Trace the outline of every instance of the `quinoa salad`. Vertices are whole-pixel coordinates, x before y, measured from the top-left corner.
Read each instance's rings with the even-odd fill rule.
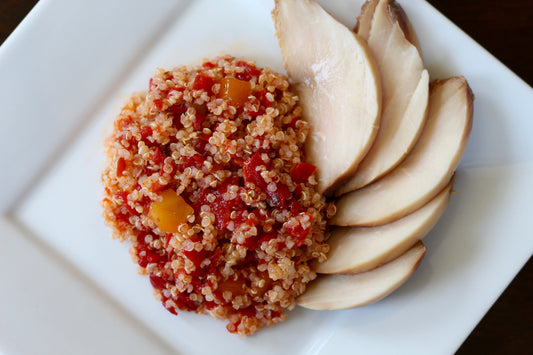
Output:
[[[140,273],[148,276],[156,297],[168,311],[174,314],[181,310],[207,314],[226,321],[229,332],[245,335],[284,320],[296,303],[296,298],[305,292],[307,283],[316,278],[311,264],[325,261],[328,250],[326,228],[327,220],[335,213],[334,209],[316,189],[316,167],[304,161],[303,146],[309,131],[308,123],[301,119],[301,109],[286,77],[246,60],[226,56],[205,61],[197,67],[180,67],[170,70],[158,70],[150,80],[148,92],[132,94],[116,119],[113,131],[106,141],[107,165],[103,174],[104,196],[102,203],[105,221],[112,229],[114,238],[131,242],[130,254]]]

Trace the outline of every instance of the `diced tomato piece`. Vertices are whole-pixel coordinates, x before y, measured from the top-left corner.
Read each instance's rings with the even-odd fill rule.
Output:
[[[192,301],[189,294],[178,293],[176,300],[175,298],[174,300],[178,307],[179,308],[183,310],[190,311],[194,311],[198,309],[198,306],[195,301]]]
[[[253,183],[259,188],[265,192],[267,188],[267,184],[261,175],[261,172],[257,170],[257,167],[263,165],[268,167],[261,157],[261,154],[255,153],[244,162],[243,173],[244,181]]]
[[[214,84],[214,80],[209,76],[205,74],[201,73],[196,76],[196,77],[192,85],[192,89],[195,90],[204,90],[209,93],[213,92],[212,91],[212,87]]]
[[[155,181],[152,185],[152,190],[155,192],[160,192],[166,185],[161,184],[159,181]]]
[[[193,205],[194,209],[199,215],[202,205],[209,205],[213,214],[215,215],[215,225],[220,230],[224,230],[231,220],[231,215],[232,211],[241,211],[245,209],[246,206],[238,195],[235,199],[225,200],[222,195],[227,192],[229,185],[235,185],[239,186],[239,182],[238,177],[227,178],[216,190],[205,188],[201,190],[199,198]],[[215,200],[211,202],[207,201],[207,196],[212,193],[215,197]]]
[[[139,252],[139,260],[138,264],[143,267],[146,267],[148,264],[153,263],[167,262],[167,258],[165,255],[161,255],[147,248],[142,248]],[[140,255],[142,251],[144,251],[144,255]]]
[[[314,173],[317,168],[317,167],[309,163],[304,162],[300,162],[296,164],[295,164],[292,170],[291,171],[291,176],[295,182],[299,183],[303,183],[308,181],[309,177]]]
[[[173,105],[168,108],[168,112],[169,112],[175,116],[179,116],[187,111],[187,107],[188,108],[185,102],[180,102],[182,103],[177,103]]]
[[[259,245],[264,242],[268,242],[268,241],[277,237],[277,235],[278,234],[270,232],[272,233],[265,233],[259,238],[258,245]]]
[[[222,255],[222,251],[220,250],[214,252],[208,257],[210,261],[210,263],[208,267],[208,271],[209,273],[213,273],[216,272],[216,269],[218,265],[220,258]]]
[[[243,316],[254,317],[256,314],[256,310],[254,305],[252,305],[248,307],[243,309],[239,309],[238,312],[239,313]]]
[[[191,141],[192,144],[196,151],[197,152],[200,154],[205,154],[206,150],[206,146],[208,142],[208,137],[207,139],[201,138],[193,138]]]
[[[128,117],[115,121],[114,125],[116,129],[123,132],[126,131],[133,122],[133,121],[130,115]]]
[[[166,233],[166,237],[165,248],[168,248],[170,241],[172,237],[172,233]]]
[[[173,122],[174,126],[178,128],[182,128],[183,126],[181,123],[181,115],[187,111],[188,107],[184,102],[180,102],[182,103],[177,103],[168,108],[167,112],[171,114],[173,118]]]
[[[206,115],[205,114],[200,112],[196,112],[194,124],[193,122],[193,128],[196,130],[198,130],[202,128],[202,124],[206,117]]]
[[[161,110],[163,106],[163,104],[162,100],[158,99],[155,99],[154,101],[154,105],[156,106],[158,110]]]
[[[282,183],[276,183],[276,190],[272,191],[268,190],[268,185],[261,175],[261,171],[256,169],[258,166],[265,165],[268,170],[269,165],[262,160],[260,153],[254,153],[250,158],[245,161],[243,168],[243,175],[245,182],[251,182],[264,192],[269,196],[271,205],[277,207],[286,207],[291,194],[287,186]]]
[[[123,174],[126,168],[126,164],[124,158],[120,157],[117,162],[117,176],[119,177],[123,176]]]
[[[208,111],[206,106],[204,105],[194,105],[195,111],[195,119],[193,124],[193,128],[196,130],[201,130],[202,126],[202,124],[206,118],[207,113]]]
[[[245,208],[245,206],[239,196],[234,199],[230,200],[226,200],[223,198],[223,194],[226,193],[229,185],[238,185],[238,178],[230,178],[225,181],[214,193],[216,197],[215,201],[211,205],[211,211],[215,214],[216,218],[216,223],[217,227],[221,230],[226,228],[228,224],[231,220],[230,216],[232,211],[237,210],[241,210]]]
[[[178,165],[178,169],[181,173],[182,172],[188,167],[195,167],[199,170],[203,165],[205,159],[200,155],[196,154],[192,156],[185,156],[183,157],[184,163]]]
[[[271,107],[273,103],[267,99],[267,91],[263,90],[261,91],[260,91],[256,94],[262,106],[263,106],[266,108]]]
[[[191,283],[192,283],[194,292],[201,294],[202,293],[202,289],[206,283],[207,282],[206,278],[202,275],[203,276],[199,276],[193,277]]]
[[[165,158],[165,156],[158,147],[153,147],[152,150],[152,159],[155,164],[159,164],[163,162]]]
[[[301,207],[301,206],[295,198],[292,198],[290,201],[289,206],[291,213],[291,214],[296,215],[300,213],[302,208]]]
[[[304,244],[305,239],[309,233],[310,231],[310,227],[305,228],[299,223],[295,225],[287,225],[287,224],[284,226],[287,233],[296,239],[295,247],[299,247]],[[309,216],[309,218],[312,218],[312,214],[305,212],[305,214]]]
[[[139,251],[144,248],[147,248],[148,246],[146,242],[145,243],[145,238],[147,234],[145,233],[140,233],[136,236],[136,240],[138,245],[138,251]]]
[[[302,187],[299,183],[295,188],[293,192],[293,196],[297,199],[300,199],[302,195]]]
[[[241,245],[245,246],[249,250],[255,250],[263,241],[267,241],[276,237],[278,235],[274,233],[267,233],[263,232],[262,228],[259,224],[259,222],[264,222],[266,218],[258,213],[253,213],[260,218],[249,218],[242,223],[246,223],[252,226],[256,226],[258,230],[258,235],[246,238],[245,242]],[[253,256],[252,254],[247,256]],[[235,219],[238,220],[239,218]]]
[[[165,307],[168,311],[174,315],[178,315],[177,310],[176,312],[175,308],[171,308]]]
[[[136,215],[138,214],[136,210],[129,205],[128,200],[128,193],[124,191],[120,192],[118,192],[114,194],[115,199],[119,201],[121,206],[123,206],[132,214]]]
[[[153,274],[150,274],[150,282],[153,287],[160,290],[166,289],[166,284],[167,282],[163,278]]]
[[[242,80],[249,81],[251,80],[253,76],[257,76],[260,75],[261,71],[256,67],[247,63],[242,61],[239,61],[235,63],[237,66],[245,68],[244,69],[243,73],[238,73],[235,75],[237,79]]]
[[[190,251],[182,251],[183,254],[190,260],[191,260],[196,267],[200,267],[201,262],[206,258],[208,254],[208,250],[202,249],[201,251],[197,251],[194,249]]]
[[[268,194],[271,200],[271,204],[276,207],[286,207],[289,199],[291,197],[291,193],[286,185],[281,183],[277,183],[276,185],[277,187],[275,191],[268,191],[267,189],[267,194]]]
[[[213,301],[204,301],[204,305],[206,309],[211,310],[217,306],[217,304]]]
[[[248,236],[245,241],[242,245],[248,249],[249,250],[255,250],[258,244],[258,240],[257,236]]]
[[[163,296],[161,301],[163,305],[168,311],[174,315],[176,315],[178,314],[175,308],[170,306],[167,306],[166,303],[166,301],[170,298]]]
[[[148,139],[149,136],[152,136],[153,132],[152,128],[149,126],[144,126],[140,129],[141,139],[141,140],[145,142],[145,143],[149,142]]]

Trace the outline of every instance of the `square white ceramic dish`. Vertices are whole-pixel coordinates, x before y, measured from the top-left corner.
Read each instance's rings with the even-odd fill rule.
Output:
[[[204,316],[182,312],[175,318],[153,299],[148,279],[137,275],[126,246],[112,240],[100,217],[102,142],[105,132],[126,97],[133,91],[145,89],[154,69],[195,62],[204,57],[227,53],[256,60],[261,65],[283,70],[270,16],[272,0],[129,1],[126,8],[123,1],[95,1],[41,0],[0,49],[0,163],[3,169],[0,178],[0,352],[8,354],[61,353],[202,354],[210,352],[240,354],[453,353],[532,254],[533,248],[531,209],[533,165],[532,120],[533,90],[423,0],[400,1],[417,31],[432,79],[461,74],[467,78],[476,96],[473,134],[456,176],[455,194],[444,216],[425,241],[429,251],[416,273],[403,287],[382,302],[360,309],[320,313],[296,308],[285,322],[244,340],[228,333],[222,322]],[[349,27],[354,24],[363,0],[322,1],[326,9]]]

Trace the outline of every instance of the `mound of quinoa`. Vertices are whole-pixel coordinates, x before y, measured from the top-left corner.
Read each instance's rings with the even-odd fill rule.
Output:
[[[227,320],[227,330],[242,335],[254,333],[261,327],[283,321],[315,274],[310,267],[311,263],[325,261],[328,250],[325,231],[327,218],[334,213],[333,209],[316,190],[315,167],[305,162],[302,150],[309,128],[302,118],[297,96],[291,92],[289,79],[266,68],[259,69],[252,62],[227,56],[204,62],[196,68],[180,67],[168,71],[158,70],[150,81],[148,93],[133,94],[122,109],[106,142],[107,166],[103,174],[104,196],[102,203],[106,222],[113,230],[113,238],[131,241],[130,253],[141,274],[148,275],[156,297],[170,313],[177,314],[178,310],[194,311]]]

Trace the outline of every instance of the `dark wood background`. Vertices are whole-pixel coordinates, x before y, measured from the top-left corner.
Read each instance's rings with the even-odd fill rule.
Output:
[[[429,2],[522,78],[532,87],[533,84],[533,0],[429,0]],[[466,340],[459,350],[457,354],[473,354],[477,353],[496,354],[524,354],[533,352],[533,263],[531,259]],[[36,0],[0,0],[0,44],[4,41],[37,2]]]

